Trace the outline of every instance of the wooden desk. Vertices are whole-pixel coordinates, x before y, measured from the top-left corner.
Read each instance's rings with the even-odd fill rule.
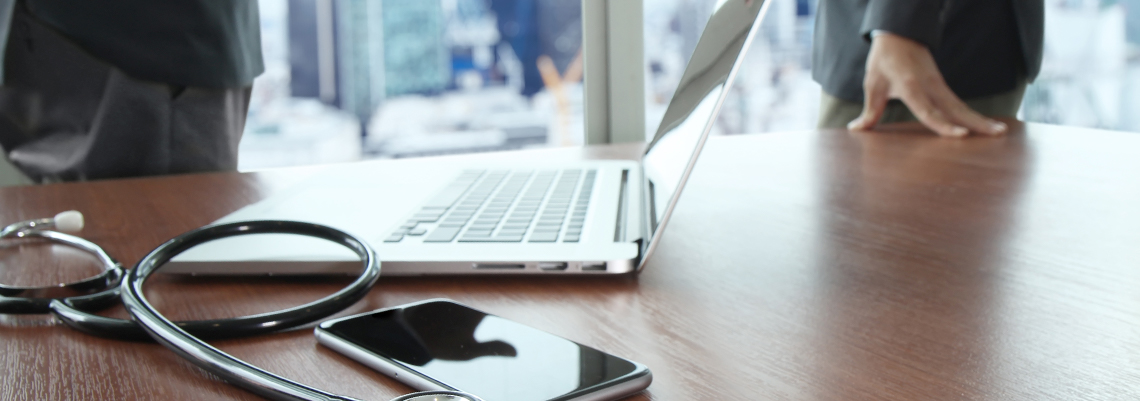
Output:
[[[382,279],[371,295],[346,314],[435,297],[447,297],[648,364],[656,377],[650,389],[631,400],[958,400],[1136,399],[1140,386],[1140,135],[1030,124],[1003,138],[941,139],[917,132],[853,133],[830,131],[718,137],[710,141],[656,254],[640,277],[588,279],[442,277]],[[0,316],[0,399],[257,399],[211,378],[160,346],[104,340],[77,333],[44,316]],[[50,215],[71,207],[85,212],[91,224],[83,234],[130,264],[160,242],[268,195],[314,169],[248,174],[220,174],[0,189],[0,222]],[[285,376],[326,389],[371,400],[386,400],[410,389],[318,345],[308,329],[255,338],[215,342],[221,349]],[[346,280],[239,279],[166,280],[155,282],[152,300],[173,318],[207,318],[261,312],[314,299],[338,289]],[[637,146],[523,151],[519,158],[633,157]],[[57,277],[10,255],[0,259],[11,272],[3,280],[33,279],[46,284]]]

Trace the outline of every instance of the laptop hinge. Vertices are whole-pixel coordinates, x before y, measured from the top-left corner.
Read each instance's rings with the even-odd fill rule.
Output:
[[[623,169],[620,183],[617,214],[615,228],[614,242],[624,242],[627,237],[627,230],[626,217],[628,213],[628,201],[630,197],[627,195],[629,184],[628,186],[629,169]]]

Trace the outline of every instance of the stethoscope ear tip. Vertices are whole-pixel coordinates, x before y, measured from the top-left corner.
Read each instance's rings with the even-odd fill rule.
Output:
[[[69,210],[59,213],[53,217],[53,222],[55,227],[58,231],[73,233],[82,230],[84,226],[84,216],[79,211],[73,210]]]

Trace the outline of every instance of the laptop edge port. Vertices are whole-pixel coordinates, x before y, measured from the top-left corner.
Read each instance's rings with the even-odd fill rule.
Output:
[[[603,262],[581,262],[581,271],[606,271],[606,262],[602,261]]]
[[[474,266],[475,269],[488,269],[509,270],[513,269],[516,270],[520,270],[525,269],[525,264],[519,264],[497,263],[475,263]]]
[[[549,271],[560,271],[565,270],[569,267],[567,262],[540,262],[536,265],[540,270]]]

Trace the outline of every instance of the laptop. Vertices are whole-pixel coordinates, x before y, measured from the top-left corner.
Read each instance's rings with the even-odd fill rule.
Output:
[[[720,0],[702,34],[661,123],[639,161],[619,160],[505,160],[491,162],[460,157],[368,162],[330,167],[284,190],[222,218],[215,223],[272,219],[307,221],[332,226],[363,238],[375,248],[382,262],[382,275],[555,275],[559,274],[616,275],[638,272],[653,253],[710,130],[766,8],[763,0]],[[267,234],[232,238],[200,245],[178,256],[165,267],[164,272],[199,274],[314,274],[359,272],[358,257],[338,245],[299,236]]]

